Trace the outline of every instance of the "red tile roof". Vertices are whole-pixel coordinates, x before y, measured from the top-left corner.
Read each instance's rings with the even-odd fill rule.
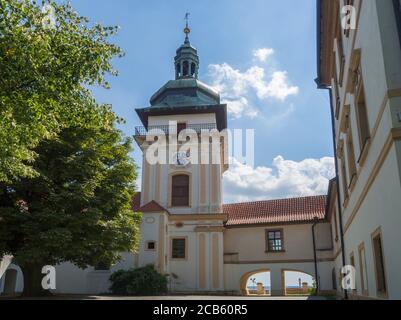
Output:
[[[314,196],[310,197],[305,197],[285,199],[261,201],[253,202],[230,204],[223,205],[223,213],[228,215],[226,226],[238,226],[264,224],[280,224],[303,222],[312,222],[316,216],[319,219],[324,219],[327,199],[327,196]],[[141,193],[137,192],[133,198],[132,203],[132,210],[142,212],[149,212],[168,211],[156,202],[152,201],[141,207],[140,202]]]
[[[325,214],[326,202],[327,196],[312,196],[314,197],[309,197],[286,199],[263,201],[223,205],[223,212],[229,216],[225,226],[235,226],[261,224],[280,224],[300,222],[311,222],[316,217],[320,219],[325,219]]]
[[[152,201],[139,208],[139,211],[144,213],[149,212],[158,212],[163,211],[168,212],[167,209],[166,209],[157,203],[156,201],[152,200]]]
[[[158,212],[163,211],[168,212],[168,210],[163,207],[155,201],[153,200],[146,204],[141,207],[140,204],[141,193],[139,192],[134,195],[134,196],[131,203],[132,207],[133,210],[137,212],[144,212],[142,213],[151,212]]]

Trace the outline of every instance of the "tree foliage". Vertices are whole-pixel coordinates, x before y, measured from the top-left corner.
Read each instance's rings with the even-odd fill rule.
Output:
[[[122,139],[120,131],[113,129],[71,127],[62,131],[57,138],[41,142],[35,150],[38,156],[32,167],[40,174],[33,178],[23,178],[11,184],[3,185],[0,196],[0,256],[5,253],[12,254],[22,270],[47,265],[54,265],[68,260],[82,268],[100,263],[113,264],[119,260],[119,253],[126,251],[134,251],[138,243],[140,215],[132,211],[130,204],[135,191],[136,168],[129,156],[131,145],[130,139]]]
[[[100,127],[110,127],[113,120],[107,108],[98,106],[87,88],[91,85],[101,85],[107,88],[109,84],[104,80],[107,74],[116,75],[111,63],[113,57],[122,55],[121,49],[108,41],[109,36],[117,32],[117,27],[104,27],[99,24],[90,25],[88,18],[79,16],[68,3],[60,5],[53,1],[44,1],[40,4],[30,0],[0,0],[0,157],[0,181],[7,182],[19,177],[31,177],[38,174],[31,165],[37,155],[33,149],[42,139],[54,137],[64,128],[71,126]],[[49,12],[43,10],[43,5],[50,5],[54,10],[54,26],[48,24]]]
[[[69,261],[82,268],[100,263],[112,264],[118,261],[120,252],[133,251],[138,244],[140,215],[131,211],[130,202],[135,191],[136,167],[129,155],[131,148],[131,139],[126,139],[115,126],[120,120],[107,105],[98,105],[88,87],[98,85],[109,88],[105,78],[108,74],[117,75],[111,63],[113,57],[122,55],[120,48],[108,42],[109,36],[115,33],[117,28],[90,24],[87,18],[79,16],[70,5],[47,1],[55,11],[55,25],[51,28],[45,21],[47,13],[42,11],[45,1],[39,5],[29,0],[0,0],[0,217],[0,257],[11,253],[24,272],[24,291],[28,296],[40,292],[41,266]]]

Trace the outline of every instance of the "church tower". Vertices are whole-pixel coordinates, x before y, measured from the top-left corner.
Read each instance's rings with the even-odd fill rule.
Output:
[[[154,264],[159,271],[170,275],[171,291],[219,291],[224,289],[223,266],[223,234],[225,218],[222,207],[222,175],[228,168],[226,152],[227,142],[220,137],[217,155],[212,156],[212,137],[204,136],[206,132],[222,133],[227,127],[227,106],[220,103],[220,96],[214,89],[198,80],[200,62],[197,50],[191,44],[189,39],[190,29],[187,22],[184,32],[186,41],[177,49],[174,61],[175,79],[167,82],[150,98],[150,107],[135,109],[143,125],[135,129],[135,139],[143,153],[142,170],[142,184],[139,209],[144,214],[141,226],[141,242],[137,265]],[[150,163],[148,156],[149,152],[154,153],[154,143],[162,138],[152,139],[152,132],[164,133],[166,137],[166,156],[156,163]],[[179,151],[188,139],[186,134],[189,130],[199,144],[185,152]],[[201,141],[207,142],[206,147],[209,151],[205,161],[205,145],[200,146]]]

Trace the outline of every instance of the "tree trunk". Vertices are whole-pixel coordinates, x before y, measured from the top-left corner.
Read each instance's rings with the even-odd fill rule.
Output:
[[[44,264],[31,263],[27,263],[22,266],[21,267],[23,273],[24,287],[23,292],[23,296],[30,297],[44,296],[49,294],[49,292],[43,289],[41,283],[42,279],[45,275],[41,273],[42,268]]]

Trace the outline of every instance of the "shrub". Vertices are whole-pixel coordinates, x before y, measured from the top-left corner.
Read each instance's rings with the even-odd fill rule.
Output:
[[[317,288],[315,287],[311,288],[309,288],[308,291],[309,295],[313,296],[317,296]]]
[[[145,266],[147,267],[127,270],[120,270],[113,273],[110,277],[112,284],[110,288],[113,294],[126,295],[142,295],[147,296],[163,294],[167,292],[167,276],[159,273],[155,270],[153,266]]]

